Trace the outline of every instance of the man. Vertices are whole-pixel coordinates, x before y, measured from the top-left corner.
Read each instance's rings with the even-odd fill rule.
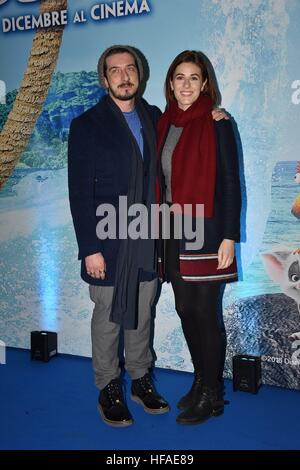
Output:
[[[99,59],[98,70],[100,84],[109,92],[99,103],[72,121],[69,138],[69,190],[70,204],[79,250],[82,279],[89,284],[90,296],[95,305],[91,324],[92,342],[92,355],[96,386],[100,389],[98,409],[105,423],[114,426],[128,426],[134,422],[125,400],[121,383],[118,351],[120,332],[124,330],[125,367],[132,379],[131,392],[132,399],[143,406],[146,412],[155,414],[169,412],[169,405],[156,391],[149,371],[153,361],[150,344],[151,309],[157,292],[157,279],[155,268],[154,240],[119,237],[120,231],[128,228],[129,220],[126,227],[119,221],[117,235],[97,236],[97,226],[104,218],[103,206],[109,204],[120,217],[123,210],[119,204],[119,196],[127,197],[128,209],[137,203],[146,206],[148,210],[155,201],[156,136],[155,131],[160,110],[139,97],[140,86],[144,73],[142,61],[133,47],[116,45],[106,49]],[[217,111],[216,119],[224,117],[224,113]]]
[[[127,46],[114,46],[107,49],[98,60],[99,83],[108,90],[108,94],[95,106],[72,121],[69,139],[69,193],[71,210],[79,248],[79,257],[82,261],[81,273],[83,280],[90,284],[90,296],[95,305],[92,320],[92,355],[96,386],[100,389],[98,409],[104,421],[112,426],[128,426],[134,422],[124,399],[120,374],[118,351],[120,330],[124,327],[125,367],[132,379],[131,391],[133,400],[141,404],[146,412],[153,413],[169,412],[169,404],[156,392],[149,370],[153,360],[150,347],[151,308],[157,292],[157,282],[154,263],[154,240],[99,239],[96,233],[96,226],[100,219],[95,216],[98,205],[110,203],[118,211],[119,196],[127,196],[128,207],[135,203],[142,203],[149,208],[154,201],[156,150],[155,126],[160,114],[160,110],[138,97],[139,87],[144,73],[142,63],[135,50]]]

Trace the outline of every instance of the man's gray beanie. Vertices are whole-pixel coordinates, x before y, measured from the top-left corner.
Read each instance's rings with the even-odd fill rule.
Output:
[[[137,67],[138,67],[139,77],[140,82],[142,81],[143,77],[143,67],[142,62],[135,49],[130,46],[124,45],[113,45],[105,50],[100,57],[98,63],[98,74],[100,85],[105,88],[106,88],[105,82],[104,80],[105,76],[104,71],[104,65],[106,58],[109,54],[111,51],[116,50],[116,54],[122,51],[127,52],[133,56],[136,61]]]

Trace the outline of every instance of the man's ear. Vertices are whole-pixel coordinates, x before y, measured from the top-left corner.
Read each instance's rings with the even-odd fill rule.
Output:
[[[109,89],[109,84],[105,76],[104,78],[105,88],[108,89]]]

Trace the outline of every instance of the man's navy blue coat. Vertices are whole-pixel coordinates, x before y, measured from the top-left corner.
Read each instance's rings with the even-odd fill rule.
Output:
[[[118,213],[119,196],[126,196],[128,191],[132,150],[132,134],[121,111],[108,95],[100,100],[98,104],[88,110],[73,120],[70,127],[68,157],[68,173],[70,206],[79,249],[78,258],[82,260],[81,273],[82,279],[90,284],[101,285],[114,285],[117,256],[118,256],[119,242],[118,238],[101,240],[96,235],[96,225],[99,220],[96,216],[97,207],[101,204],[106,203],[112,204]],[[95,279],[87,274],[85,266],[85,257],[100,252],[102,253],[106,262],[106,275],[105,280]],[[149,105],[144,99],[139,99],[136,103],[137,112],[141,105],[146,109],[155,129],[159,117],[161,113],[157,107]],[[144,133],[144,187],[147,188],[147,172],[150,157],[149,146]],[[153,276],[143,272],[140,280],[151,280]],[[139,114],[142,128],[146,125]]]

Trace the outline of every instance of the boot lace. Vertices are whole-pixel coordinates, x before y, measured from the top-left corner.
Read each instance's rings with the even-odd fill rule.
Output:
[[[112,405],[114,405],[123,402],[123,395],[121,385],[119,381],[117,380],[113,380],[108,384],[106,388],[107,392],[107,395]]]
[[[153,382],[152,384],[152,380],[149,374],[146,374],[145,376],[139,379],[139,383],[142,388],[145,392],[153,393],[155,392]]]

